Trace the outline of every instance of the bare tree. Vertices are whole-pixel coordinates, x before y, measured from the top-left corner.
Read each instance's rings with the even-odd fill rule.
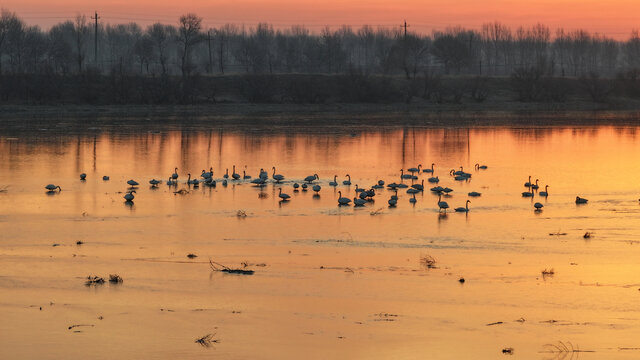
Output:
[[[181,69],[183,77],[188,75],[191,71],[190,55],[193,47],[202,40],[201,33],[200,34],[202,19],[195,14],[189,12],[188,14],[181,16],[179,20],[178,37],[178,41],[181,45]]]
[[[147,33],[156,51],[156,58],[159,62],[161,67],[161,74],[166,75],[168,72],[168,48],[171,42],[175,38],[177,33],[174,27],[169,25],[164,25],[159,23],[155,23],[147,28]]]
[[[83,63],[85,58],[86,46],[87,35],[89,31],[87,24],[87,20],[85,15],[77,15],[74,22],[74,27],[76,59],[78,67],[78,71],[81,72],[83,68]]]

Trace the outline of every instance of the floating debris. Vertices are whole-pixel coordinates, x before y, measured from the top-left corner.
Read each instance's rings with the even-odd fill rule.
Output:
[[[245,210],[238,210],[236,214],[237,217],[241,217],[242,218],[247,217],[247,214]]]
[[[110,274],[109,277],[109,282],[111,283],[118,284],[123,282],[123,279],[117,274]]]
[[[486,325],[486,326],[490,326],[502,324],[504,323],[501,321],[497,321],[499,322],[495,322],[487,324]]]
[[[189,193],[189,191],[185,189],[181,189],[177,191],[174,191],[174,194],[184,195]]]
[[[370,215],[374,216],[377,215],[382,214],[384,212],[384,208],[379,208],[375,210],[370,212]]]
[[[593,233],[591,232],[585,232],[585,235],[584,233],[583,238],[588,239],[589,237],[590,239]]]
[[[549,233],[550,236],[564,236],[568,234],[565,232],[558,232],[560,231],[553,233]]]
[[[199,257],[195,254],[191,253],[190,253],[187,255],[187,258],[192,259]]]
[[[543,276],[553,276],[555,273],[554,269],[552,268],[548,269],[545,269],[541,272]]]
[[[514,351],[514,349],[510,347],[508,348],[503,348],[502,351],[503,354],[513,355]]]
[[[73,329],[77,327],[93,327],[96,325],[92,324],[74,324],[76,325],[72,325],[68,327],[69,330]]]
[[[431,256],[432,255],[426,254],[427,255],[422,255],[420,258],[420,264],[429,269],[432,269],[437,268],[435,264],[436,264],[436,259]]]
[[[78,240],[77,242],[76,240],[76,245],[80,245],[84,244],[84,242],[80,240]]]
[[[254,270],[234,269],[228,267],[219,263],[215,262],[214,262],[210,259],[209,261],[212,271],[218,271],[233,274],[248,275],[252,275],[254,274]]]
[[[96,276],[88,276],[86,281],[85,284],[87,286],[103,284],[105,283],[105,281],[102,277]]]
[[[204,347],[209,347],[213,344],[215,343],[219,343],[219,339],[214,339],[215,333],[213,334],[208,334],[202,337],[195,340],[195,342]]]
[[[466,279],[465,281],[464,277],[460,277],[458,281],[462,284],[463,283],[465,283]]]

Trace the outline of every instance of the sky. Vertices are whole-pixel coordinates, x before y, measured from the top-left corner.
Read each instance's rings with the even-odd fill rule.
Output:
[[[433,30],[459,25],[478,30],[484,22],[500,21],[514,28],[539,22],[547,25],[554,29],[561,27],[568,29],[582,28],[620,39],[627,39],[632,29],[640,29],[640,0],[634,0],[414,0],[353,0],[349,1],[331,0],[180,0],[128,0],[3,0],[0,6],[16,13],[30,24],[37,24],[44,28],[73,17],[77,14],[86,14],[88,18],[97,10],[103,22],[114,23],[136,22],[144,26],[154,22],[175,23],[180,14],[193,12],[204,18],[204,24],[208,27],[215,27],[225,23],[243,24],[253,26],[260,22],[268,22],[279,28],[295,25],[304,25],[313,31],[319,31],[324,25],[337,26],[344,24],[357,28],[365,24],[390,27],[399,26],[406,20],[410,31],[429,33]]]

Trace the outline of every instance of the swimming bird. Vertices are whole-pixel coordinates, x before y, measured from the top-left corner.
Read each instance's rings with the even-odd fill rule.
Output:
[[[394,200],[398,200],[398,194],[397,190],[395,190],[395,194],[390,197],[390,198]]]
[[[297,191],[300,186],[298,183],[294,183],[293,185],[294,191]]]
[[[178,168],[177,167],[174,169],[174,173],[171,176],[173,180],[174,178],[174,180],[178,178],[178,174],[177,172]]]
[[[105,176],[102,177],[103,182],[104,181],[106,181],[110,180],[110,177],[105,175]]]
[[[337,180],[337,175],[334,175],[334,180],[330,182],[329,183],[330,186],[334,186],[334,187],[338,185]]]
[[[195,185],[198,184],[199,181],[196,179],[191,179],[191,175],[192,174],[188,173],[188,179],[187,184]]]
[[[211,167],[209,172],[206,172],[203,168],[201,175],[204,179],[209,179],[213,176],[213,172],[212,167]]]
[[[470,203],[470,200],[467,200],[465,206],[466,207],[459,207],[454,209],[456,213],[457,212],[469,212],[468,204]]]
[[[450,208],[449,207],[448,203],[445,201],[441,201],[441,196],[443,195],[439,195],[439,196],[437,204],[439,208],[439,211],[444,210],[445,214],[446,213],[446,209]]]
[[[378,180],[377,184],[380,186],[384,186],[385,182],[386,181],[380,180]]]
[[[434,171],[434,167],[435,163],[432,163],[431,166],[431,168],[423,169],[423,173],[433,173]]]
[[[305,177],[304,181],[308,182],[309,184],[316,180],[316,179],[319,180],[319,176],[317,174],[313,174],[315,175],[312,175]]]
[[[432,187],[430,190],[430,191],[438,193],[441,193],[444,189],[444,188],[440,186],[435,186],[437,187]]]
[[[546,197],[548,196],[548,191],[547,191],[549,186],[547,185],[545,185],[545,191],[538,192],[539,196]]]
[[[228,179],[229,178],[229,174],[228,170],[230,169],[227,168],[224,175],[223,176],[224,179]]]
[[[268,173],[262,168],[261,167],[259,174],[259,178],[264,179],[268,179]]]
[[[273,171],[272,178],[277,181],[275,182],[278,183],[283,180],[285,179],[283,175],[279,174],[276,174],[276,169],[277,168],[273,167]]]
[[[474,191],[470,192],[469,191],[468,196],[474,197],[478,197],[481,196],[481,193]]]
[[[321,186],[317,184],[313,186],[312,189],[315,193],[319,193],[320,189],[321,191]]]
[[[354,202],[354,206],[359,206],[357,207],[364,206],[366,204],[366,200],[360,198],[354,197],[353,202]]]
[[[240,179],[240,175],[239,174],[235,172],[235,165],[233,165],[232,175],[231,175],[234,180],[236,180]]]
[[[532,184],[531,187],[533,189],[537,189],[535,190],[539,189],[539,187],[538,183],[539,179],[536,179],[535,184]]]
[[[526,182],[524,184],[525,187],[531,187],[532,183],[531,185],[531,176],[527,177],[530,179]]]
[[[409,202],[415,204],[417,201],[415,195],[415,193],[414,193],[412,198],[409,199]]]
[[[81,173],[80,176],[80,180],[86,180],[86,175],[87,177],[86,173]]]
[[[439,178],[437,175],[436,177],[432,177],[428,178],[428,182],[431,183],[439,183]]]
[[[228,184],[227,179],[225,179],[222,181],[222,185],[226,187]]]
[[[173,180],[171,176],[170,175],[166,183],[168,186],[172,186],[177,185],[177,181]]]
[[[278,195],[282,201],[287,201],[291,198],[290,197],[288,194],[284,193],[282,193],[282,188],[279,188],[279,195]]]
[[[305,183],[304,183],[301,185],[302,191],[307,191],[308,185]]]
[[[489,168],[485,165],[480,165],[478,162],[477,164],[476,162],[475,167],[477,170],[484,169],[482,170]]]
[[[49,184],[45,186],[45,190],[46,189],[50,192],[52,192],[58,189],[58,191],[62,191],[61,190],[60,186],[57,186],[53,184]]]
[[[409,188],[407,191],[408,194],[412,194],[416,195],[414,194],[421,192],[417,189],[413,188]]]
[[[356,193],[360,193],[364,191],[366,189],[362,188],[360,188],[359,189],[358,184],[356,184],[356,188],[355,191]]]
[[[541,209],[545,206],[542,203],[538,202],[537,201],[534,205],[535,211],[541,211]]]
[[[408,171],[412,173],[420,172],[421,170],[422,165],[420,163],[417,168],[415,167],[409,168]]]
[[[264,185],[266,181],[267,180],[261,177],[259,177],[252,180],[251,183],[258,185]]]
[[[411,179],[412,177],[412,175],[410,174],[404,174],[404,170],[403,169],[399,170],[401,171],[401,179]]]
[[[338,204],[341,205],[348,205],[351,201],[351,199],[344,197],[342,197],[341,191],[337,192],[339,193]]]
[[[124,198],[126,202],[132,202],[135,196],[132,194],[137,192],[134,190],[132,190],[130,191],[124,195]]]
[[[534,195],[534,194],[531,189],[530,187],[529,190],[525,192],[522,192],[522,197],[533,197]]]
[[[577,196],[575,202],[577,204],[586,204],[588,201],[588,199],[579,197],[580,196]]]
[[[411,185],[411,187],[417,190],[422,191],[424,190],[424,178],[421,183],[422,184],[415,184]]]
[[[152,179],[150,181],[149,179],[149,183],[154,187],[158,187],[156,186],[161,182],[160,180]]]
[[[243,170],[243,179],[247,180],[251,179],[251,176],[246,174],[246,172],[247,171]]]
[[[349,179],[344,181],[343,180],[343,185],[351,185],[351,178],[349,174],[344,175]]]
[[[447,194],[451,193],[452,191],[453,193],[453,189],[449,188],[450,187],[446,187],[441,191]]]
[[[397,204],[397,199],[391,198],[388,201],[389,208],[390,207],[395,207]]]
[[[137,186],[140,184],[134,180],[130,179],[132,180],[128,180],[127,183],[129,185],[133,187],[133,186]]]

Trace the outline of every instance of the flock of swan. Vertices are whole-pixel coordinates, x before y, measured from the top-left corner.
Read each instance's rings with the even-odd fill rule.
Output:
[[[387,201],[389,207],[395,207],[398,203],[398,191],[406,188],[406,193],[411,196],[408,202],[415,204],[417,194],[425,191],[425,179],[418,183],[419,175],[428,175],[427,182],[434,184],[429,190],[438,196],[437,204],[439,212],[446,211],[451,207],[442,199],[451,193],[453,189],[437,185],[440,181],[439,176],[434,176],[434,163],[430,167],[423,169],[421,164],[406,170],[400,169],[400,183],[393,182],[386,184],[387,189],[394,192]],[[271,175],[261,168],[257,177],[253,178],[244,171],[241,176],[233,165],[231,175],[228,168],[221,179],[214,179],[212,166],[208,171],[202,170],[199,178],[193,178],[189,172],[185,184],[196,188],[200,185],[211,187],[216,187],[219,182],[226,187],[230,181],[234,182],[245,181],[261,188],[268,183],[281,184],[286,178],[277,172],[273,166]],[[354,206],[361,207],[372,201],[377,194],[377,190],[385,188],[385,181],[379,180],[367,189],[355,185],[355,194],[353,198],[343,196],[342,191],[338,191],[338,197],[337,202],[339,206],[348,206],[353,202]],[[317,182],[321,179],[316,173],[305,177],[302,181],[293,183],[293,191],[306,191],[310,188],[318,195],[322,188]],[[132,204],[139,183],[132,179],[127,181],[129,187],[124,196],[125,202]],[[472,174],[464,171],[464,167],[460,166],[459,170],[453,169],[449,171],[449,175],[458,181],[466,181],[472,178]],[[522,193],[522,197],[535,197],[535,191],[539,190],[538,178],[533,183],[530,175],[528,181],[524,185],[528,190]],[[177,166],[166,181],[166,186],[177,186],[179,176]],[[283,202],[289,201],[293,198],[279,187],[278,198]],[[59,185],[49,184],[44,187],[49,194],[62,191]],[[455,212],[468,213],[471,201],[467,199],[464,207],[453,208]],[[547,198],[549,185],[545,185],[545,190],[537,192],[538,196]],[[350,175],[346,174],[342,184],[349,187],[352,183]],[[159,186],[163,181],[152,178],[148,183],[153,187]],[[334,175],[333,180],[328,183],[329,187],[338,187],[338,176]],[[540,201],[533,204],[535,211],[541,211],[544,206]],[[477,171],[489,169],[486,165],[477,164],[473,167]],[[585,204],[589,200],[577,196],[575,204]],[[474,191],[468,193],[468,197],[480,197],[481,193]],[[85,181],[87,176],[84,172],[80,176],[80,180]],[[103,176],[103,181],[108,181],[110,176]],[[405,184],[403,180],[411,180],[411,184]]]

